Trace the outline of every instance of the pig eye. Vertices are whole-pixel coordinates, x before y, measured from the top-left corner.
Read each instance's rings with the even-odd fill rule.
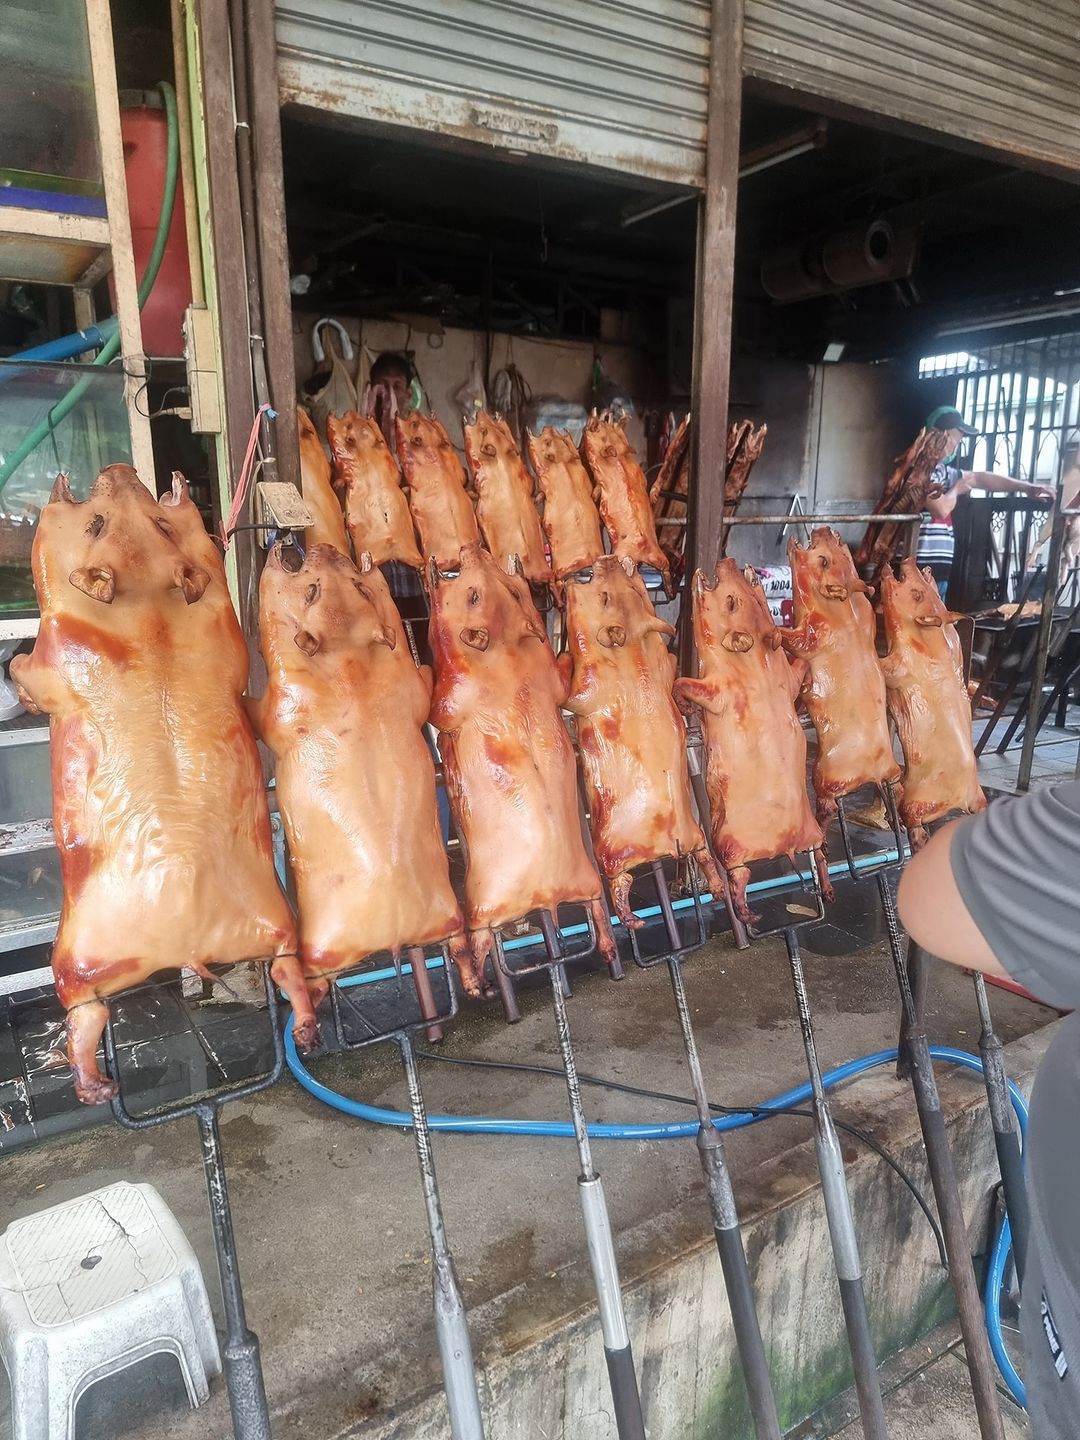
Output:
[[[822,569],[827,569],[829,565],[829,560],[827,556],[822,555],[820,558],[820,564]]]
[[[924,592],[920,591],[922,589],[912,590],[912,600],[917,604],[921,603],[924,598]]]
[[[101,533],[105,525],[105,517],[100,514],[95,514],[86,528],[86,534],[92,538],[97,538]]]
[[[474,606],[480,603],[481,598],[480,593],[477,589],[473,588],[468,591],[467,601],[470,606]]]
[[[608,606],[610,599],[609,593],[605,591],[601,593],[601,602],[604,607]]]
[[[416,448],[423,448],[424,442],[422,437],[418,435],[413,437],[411,443]]]
[[[354,582],[355,587],[359,594],[367,600],[371,601],[372,597],[370,592],[361,582]],[[313,586],[312,589],[318,588]]]
[[[730,594],[727,598],[727,607],[730,612],[734,612],[737,608],[738,603],[736,597]]]
[[[317,599],[319,592],[319,587],[318,583],[313,583],[307,587],[305,594],[305,600],[307,604],[311,604]]]
[[[160,532],[167,537],[171,538],[173,533],[171,528],[165,520],[155,517],[155,523]]]

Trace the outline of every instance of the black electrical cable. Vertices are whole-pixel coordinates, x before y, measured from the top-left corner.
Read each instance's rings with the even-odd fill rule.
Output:
[[[891,1168],[906,1186],[921,1209],[933,1233],[942,1268],[948,1272],[948,1259],[944,1239],[939,1225],[926,1199],[910,1174],[883,1146],[864,1130],[833,1117],[836,1127],[861,1141]],[[467,1067],[502,1070],[564,1079],[564,1072],[559,1068],[521,1062],[499,1061],[457,1056],[416,1049],[416,1058]],[[638,1097],[696,1108],[696,1102],[690,1097],[675,1095],[635,1086],[578,1071],[578,1078],[581,1083]],[[709,1101],[709,1109],[717,1114],[730,1115],[743,1114],[766,1118],[788,1115],[813,1119],[813,1111],[793,1106],[726,1106]]]

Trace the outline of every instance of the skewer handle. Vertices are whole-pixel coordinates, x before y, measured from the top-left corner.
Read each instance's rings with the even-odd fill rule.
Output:
[[[984,978],[976,971],[974,981],[981,1022],[981,1031],[979,1045],[998,1160],[1013,1239],[1013,1256],[1021,1291],[1023,1286],[1030,1218],[1019,1134],[1010,1097],[1001,1039],[994,1030]]]
[[[610,1385],[619,1440],[646,1440],[640,1395],[623,1305],[609,1216],[600,1177],[579,1178],[579,1189],[589,1256],[597,1299]]]

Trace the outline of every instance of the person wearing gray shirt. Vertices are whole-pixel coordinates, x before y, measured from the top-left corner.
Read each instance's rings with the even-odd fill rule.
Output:
[[[909,863],[899,889],[900,914],[909,933],[926,951],[954,964],[1012,978],[1048,1004],[1077,1011],[1061,1023],[1036,1074],[1031,1098],[1027,1153],[1031,1224],[1021,1308],[1028,1409],[1035,1440],[1075,1440],[1080,1434],[1080,957],[1080,782],[1069,782],[993,803],[985,813],[943,827]]]

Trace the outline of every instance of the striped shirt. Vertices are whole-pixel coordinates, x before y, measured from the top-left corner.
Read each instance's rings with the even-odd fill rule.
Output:
[[[941,567],[946,570],[952,565],[955,548],[955,540],[952,515],[940,519],[924,511],[922,518],[917,551],[917,562],[919,566]],[[930,480],[931,487],[938,487],[943,494],[951,491],[960,479],[961,473],[958,467],[939,463],[933,470]]]

